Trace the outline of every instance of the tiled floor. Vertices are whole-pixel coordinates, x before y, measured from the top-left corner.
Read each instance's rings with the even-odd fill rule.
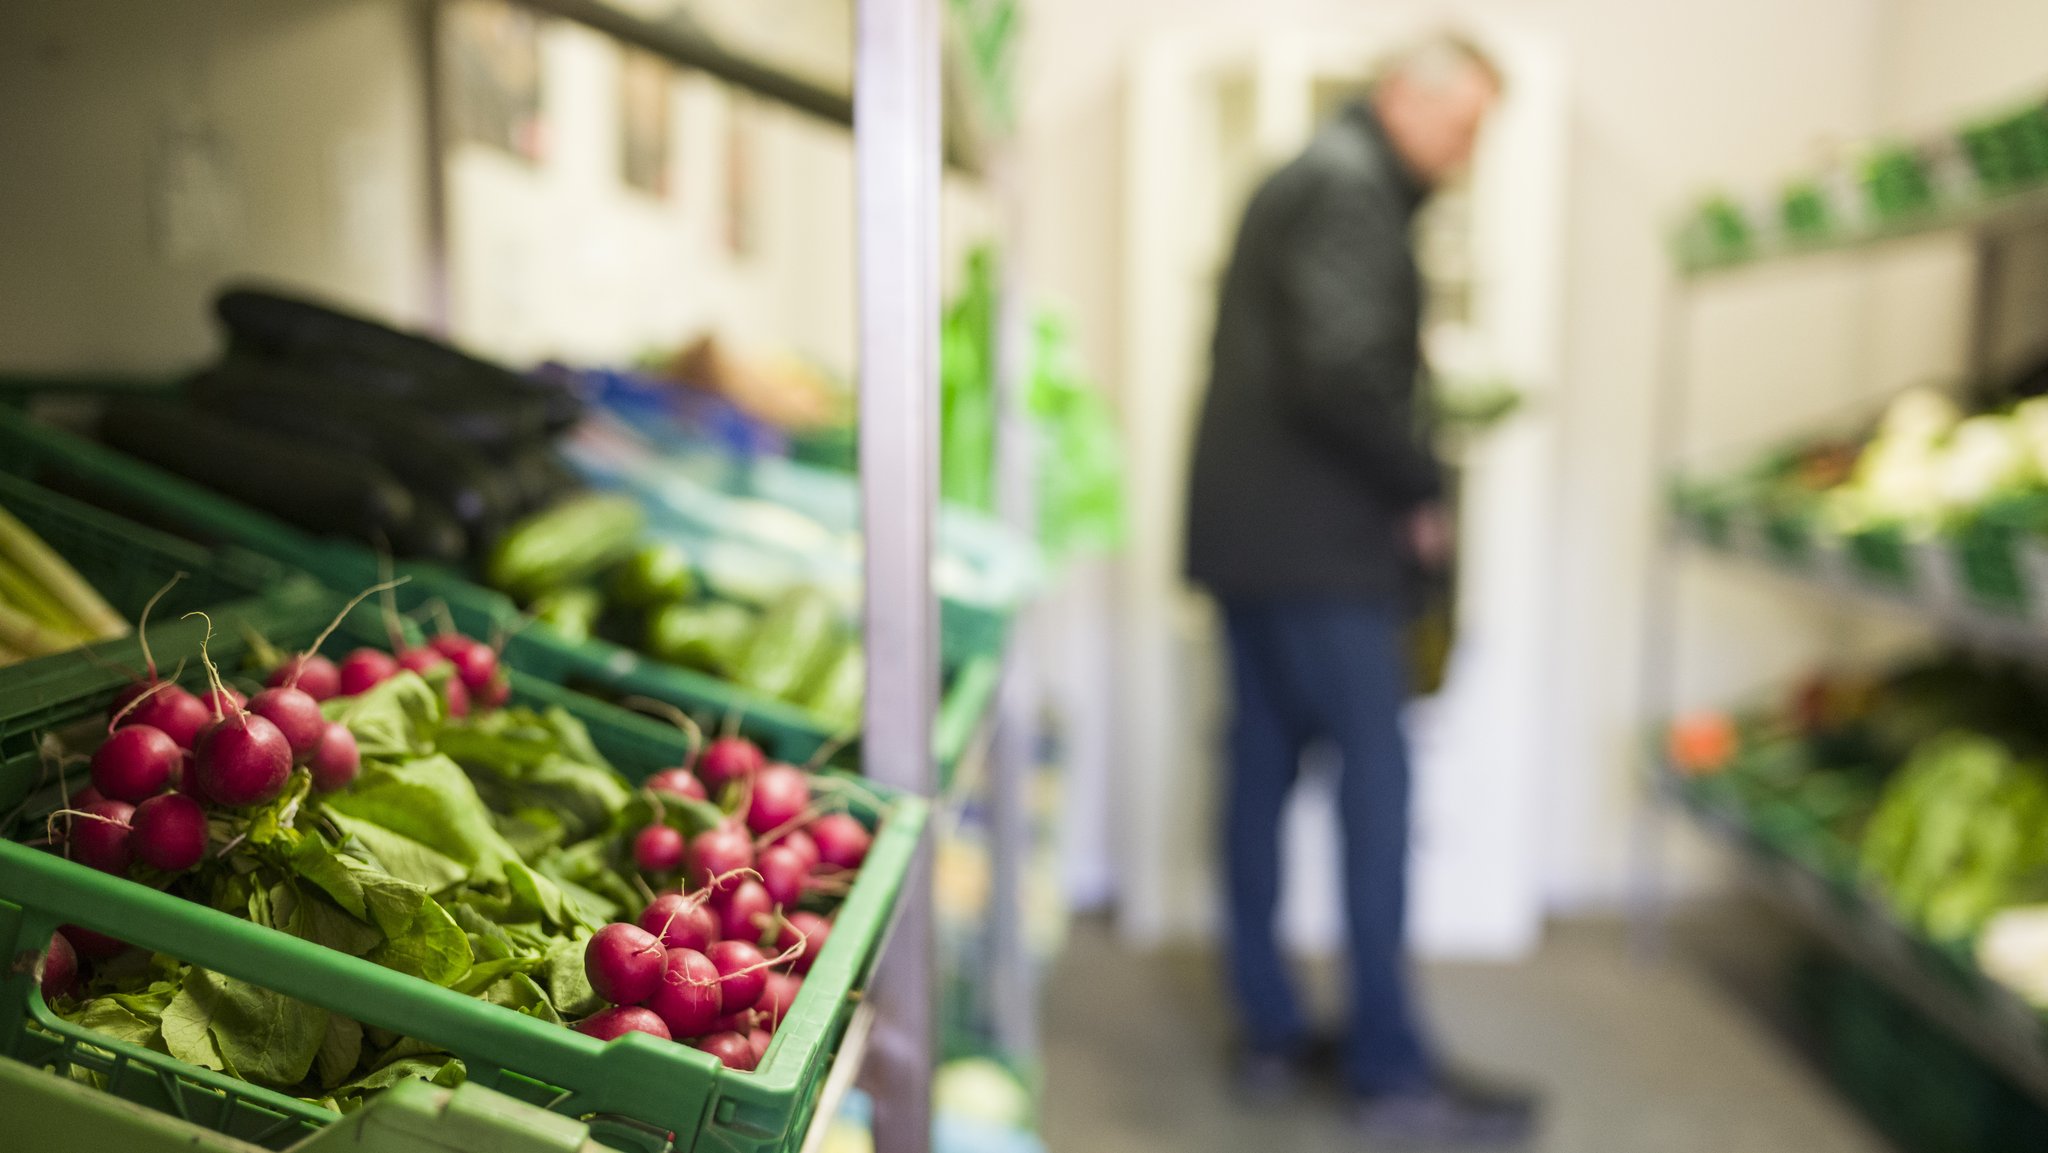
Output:
[[[1596,924],[1555,927],[1533,959],[1516,965],[1444,964],[1428,967],[1422,980],[1438,1034],[1453,1057],[1478,1071],[1540,1088],[1546,1098],[1543,1132],[1531,1149],[1554,1153],[1881,1153],[1887,1148],[1754,1013],[1677,948],[1661,963],[1632,960],[1617,926]],[[1343,1124],[1334,1090],[1324,1089],[1282,1108],[1242,1108],[1227,1091],[1223,1057],[1227,1020],[1210,954],[1192,951],[1141,956],[1119,951],[1102,925],[1079,925],[1052,985],[1047,1020],[1045,1138],[1053,1153],[1172,1153],[1366,1150],[1367,1146]]]

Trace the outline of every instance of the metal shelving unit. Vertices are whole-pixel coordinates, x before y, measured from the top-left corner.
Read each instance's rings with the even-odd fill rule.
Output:
[[[2000,1071],[2036,1100],[2048,1105],[2048,1033],[2039,1014],[1960,958],[1949,956],[1897,924],[1861,894],[1843,895],[1810,869],[1760,846],[1733,817],[1690,802],[1670,768],[1655,765],[1632,834],[1636,889],[1631,900],[1637,944],[1648,952],[1662,946],[1661,914],[1666,898],[1663,825],[1668,811],[1677,808],[1737,853],[1760,894]],[[1731,290],[1765,271],[1867,258],[1903,239],[1949,232],[1970,240],[1976,262],[1976,316],[1969,353],[1972,371],[1986,367],[1993,344],[1987,296],[1993,292],[2003,244],[2017,232],[2048,226],[2048,189],[2035,189],[1935,211],[1830,241],[1777,246],[1744,259],[1683,266],[1667,301],[1651,448],[1653,475],[1661,481],[1676,475],[1689,416],[1688,337],[1696,295],[1705,290]],[[1746,532],[1718,542],[1699,541],[1668,505],[1663,505],[1658,547],[1649,568],[1641,679],[1649,716],[1671,715],[1677,703],[1679,572],[1688,548],[1705,549],[1771,569],[1864,610],[1910,614],[1958,642],[2024,659],[2048,662],[2048,624],[1972,605],[1958,596],[1891,592],[1858,581],[1824,561],[1793,568]]]

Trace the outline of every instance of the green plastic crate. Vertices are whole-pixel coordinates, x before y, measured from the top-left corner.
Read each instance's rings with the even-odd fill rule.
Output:
[[[1902,530],[1895,527],[1879,527],[1851,534],[1844,538],[1851,573],[1861,582],[1886,592],[1909,593],[1914,585],[1912,561],[1909,544]]]
[[[1963,588],[1970,600],[1980,608],[2016,615],[2027,613],[2032,599],[2023,551],[2048,512],[2048,498],[2032,494],[2001,500],[1984,508],[1958,526],[1952,535]]]
[[[446,1153],[450,1150],[489,1150],[493,1153],[595,1153],[602,1148],[589,1140],[589,1126],[534,1107],[473,1083],[446,1090],[417,1081],[398,1084],[353,1114],[291,1146],[291,1153]],[[122,1153],[258,1153],[263,1147],[228,1136],[187,1119],[146,1108],[83,1083],[13,1061],[0,1061],[0,1115],[9,1118],[9,1136],[20,1148],[118,1150]]]
[[[439,565],[400,563],[395,571],[411,579],[394,594],[401,611],[413,614],[438,601],[464,633],[484,638],[507,635],[506,656],[534,676],[610,698],[641,694],[683,709],[704,724],[737,716],[741,730],[778,758],[801,763],[836,735],[822,720],[795,706],[700,672],[658,661],[604,639],[570,642],[541,625],[526,625],[510,599]],[[106,447],[33,422],[0,405],[0,470],[205,544],[238,546],[310,573],[329,588],[350,595],[383,579],[377,557],[359,543],[315,538],[259,512]],[[991,700],[1006,621],[984,620],[970,647],[979,653],[951,670],[935,733],[934,756],[950,774]]]
[[[856,814],[878,825],[870,853],[796,1002],[756,1072],[734,1072],[689,1047],[637,1036],[608,1044],[15,843],[0,841],[0,939],[12,955],[41,952],[56,926],[71,921],[254,983],[364,1022],[436,1042],[466,1061],[471,1082],[585,1120],[604,1142],[627,1150],[706,1149],[781,1153],[798,1147],[860,989],[880,953],[927,811],[924,801],[870,786]],[[32,1066],[101,1073],[114,1094],[267,1147],[281,1149],[333,1122],[336,1115],[303,1101],[79,1029],[49,1014],[25,969],[0,980],[0,1048]],[[514,699],[535,706],[561,705],[583,720],[601,751],[623,772],[636,779],[683,760],[688,741],[672,727],[514,672]],[[337,606],[325,595],[246,602],[217,614],[212,652],[223,668],[237,668],[246,652],[245,627],[284,647],[308,643]],[[104,661],[52,659],[65,666],[44,676],[39,728],[100,716],[127,677]],[[9,717],[0,781],[39,783],[46,773],[20,717]],[[329,646],[337,651],[378,635],[376,615],[361,608]],[[154,641],[161,653],[197,656],[188,632]],[[130,663],[136,654],[113,652],[113,665]]]

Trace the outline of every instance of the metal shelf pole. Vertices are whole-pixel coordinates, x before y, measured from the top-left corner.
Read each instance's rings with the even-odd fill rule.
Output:
[[[991,992],[995,1041],[1004,1052],[1037,1061],[1037,987],[1026,930],[1026,893],[1033,843],[1032,784],[1037,775],[1039,755],[1038,669],[1027,607],[1013,621],[997,703],[996,731],[990,758],[991,853],[993,866]],[[1036,431],[1026,419],[1032,339],[1022,265],[1023,191],[1014,148],[1002,147],[991,156],[990,182],[997,204],[999,234],[1005,241],[996,289],[997,497],[1003,522],[1026,538],[1037,538]]]
[[[937,471],[939,288],[937,273],[940,199],[939,89],[940,15],[935,0],[858,0],[854,118],[860,343],[859,452],[865,556],[866,683],[864,765],[876,780],[931,797],[939,784],[931,745],[938,688],[935,608],[930,579]],[[934,979],[930,836],[926,837],[903,891],[899,927],[888,953],[880,960],[871,994],[878,1010],[865,1080],[875,1099],[875,1146],[891,1153],[924,1153],[930,1147],[934,1025]]]

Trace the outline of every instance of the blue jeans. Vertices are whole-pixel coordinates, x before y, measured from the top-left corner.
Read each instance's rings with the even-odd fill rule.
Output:
[[[1362,1093],[1397,1092],[1426,1086],[1432,1067],[1411,1008],[1403,940],[1409,840],[1410,771],[1400,716],[1407,694],[1402,618],[1393,607],[1334,599],[1225,600],[1224,607],[1235,696],[1224,826],[1229,922],[1229,970],[1248,1045],[1259,1051],[1299,1053],[1309,1036],[1274,933],[1280,875],[1279,833],[1284,807],[1305,748],[1320,738],[1336,744],[1342,764],[1338,787],[1349,954],[1349,1020],[1344,1073],[1351,1090]]]

